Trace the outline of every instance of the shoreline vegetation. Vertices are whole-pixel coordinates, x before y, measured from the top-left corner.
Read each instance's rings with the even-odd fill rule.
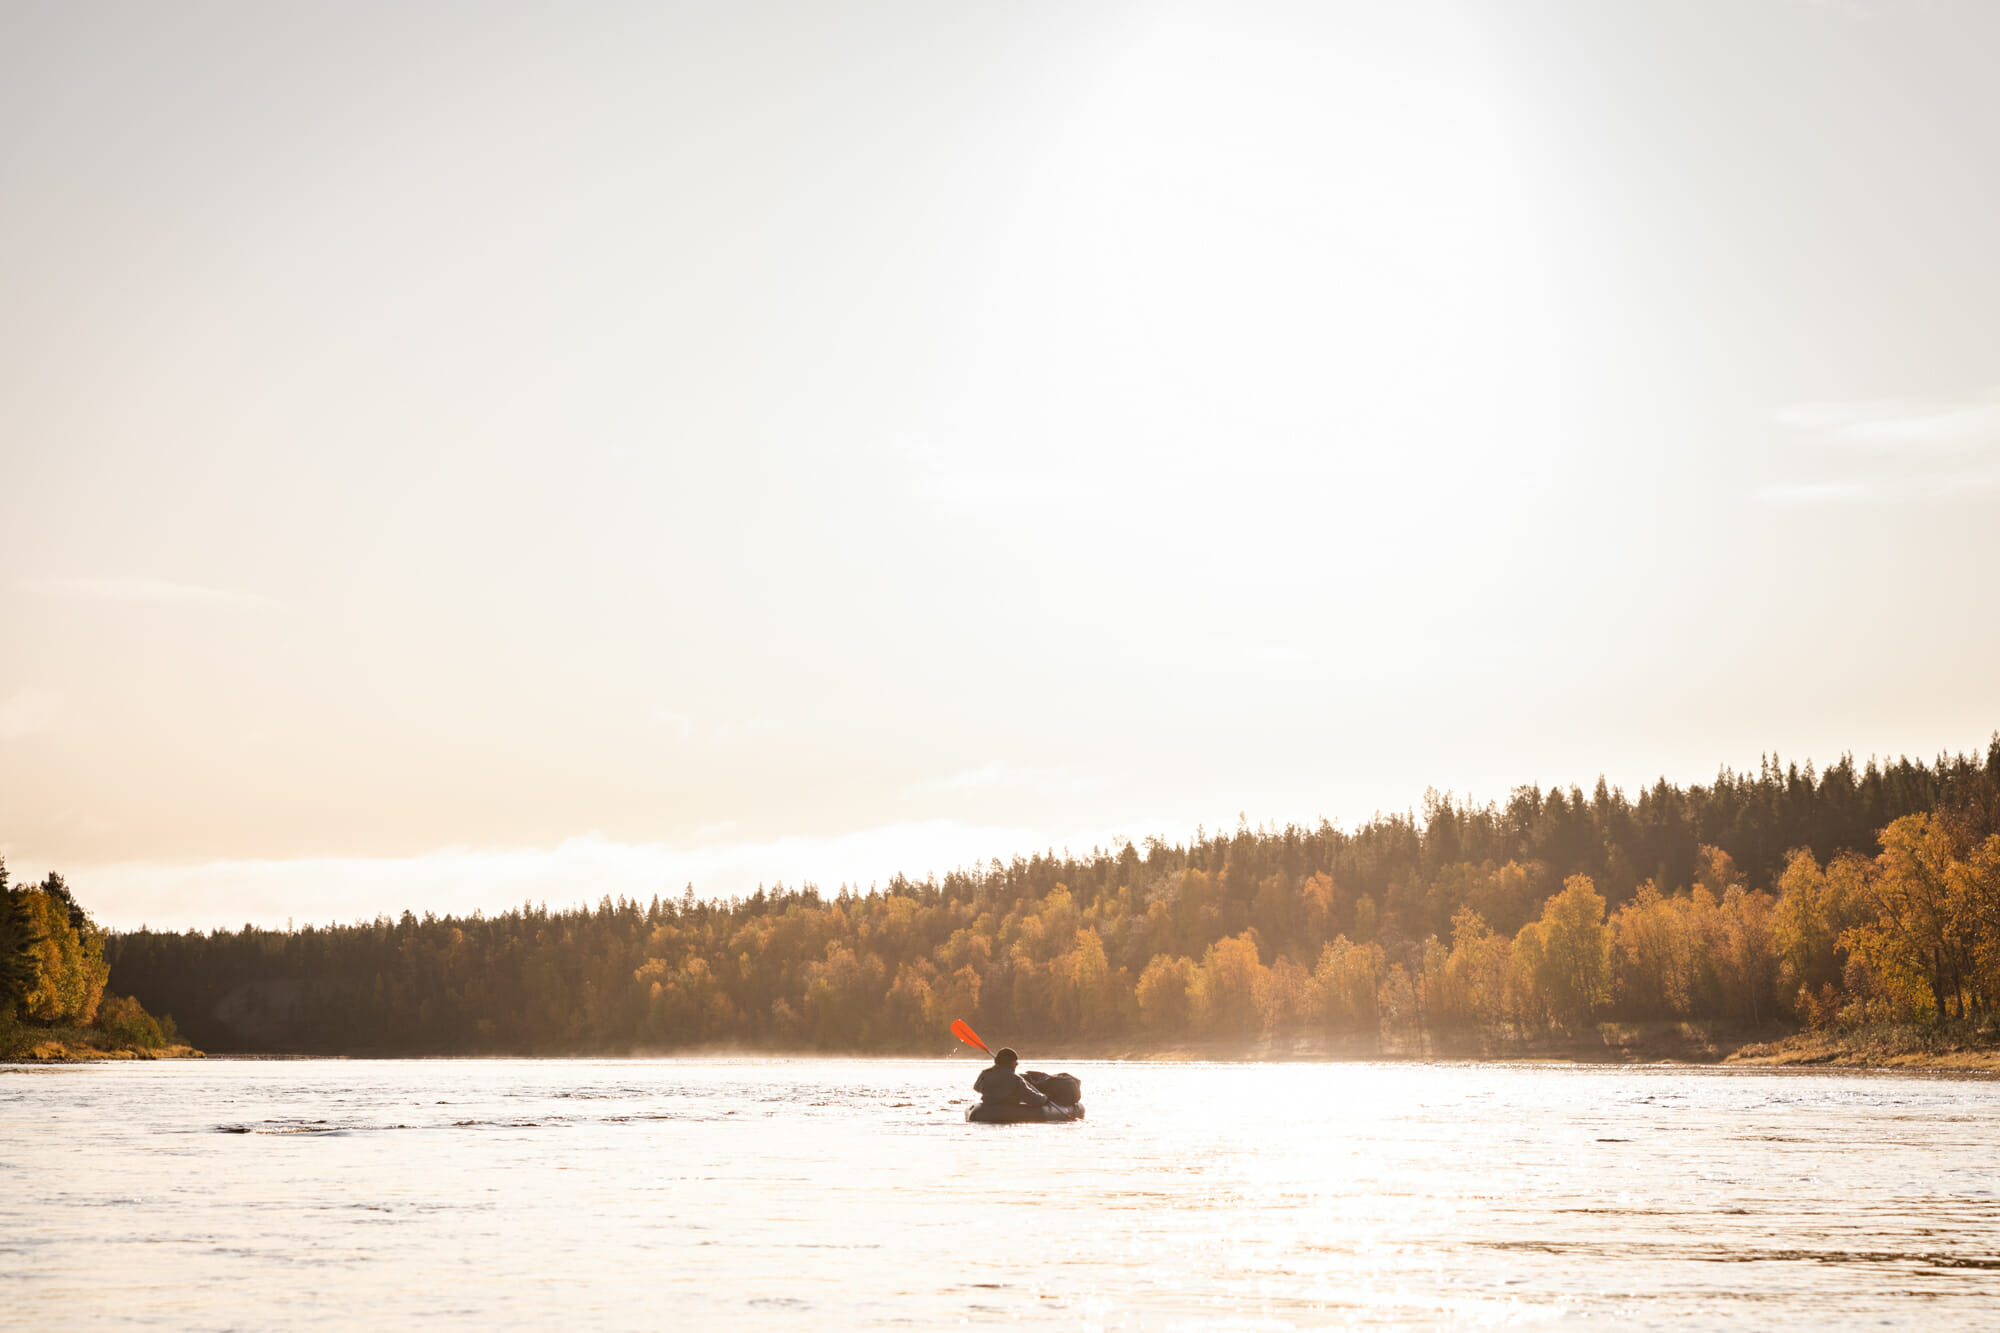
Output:
[[[178,1058],[202,1054],[181,1039],[171,1016],[150,1014],[136,998],[107,993],[110,966],[105,957],[107,932],[93,922],[57,873],[37,885],[13,887],[4,862],[0,859],[0,1062]]]
[[[1073,855],[1053,853],[866,889],[765,888],[735,901],[655,897],[554,911],[532,904],[494,916],[389,918],[297,930],[97,931],[57,877],[10,895],[28,906],[43,963],[18,1026],[102,1025],[74,995],[110,982],[131,998],[103,1005],[153,1053],[192,1043],[215,1053],[329,1055],[935,1054],[952,1018],[1045,1058],[1481,1059],[1990,1068],[2000,1047],[2000,733],[1982,754],[1802,768],[1767,758],[1754,775],[1723,770],[1709,786],[1522,788],[1483,806],[1428,792],[1421,813],[1378,815],[1359,827],[1251,827]]]
[[[1069,1041],[1037,1057],[1043,1063],[1098,1061],[1158,1063],[1479,1063],[1767,1068],[1989,1074],[2000,1077],[2000,1027],[1970,1028],[1960,1025],[1877,1025],[1845,1031],[1783,1030],[1758,1034],[1694,1023],[1607,1024],[1573,1038],[1554,1033],[1539,1040],[1474,1046],[1449,1044],[1412,1049],[1370,1049],[1356,1042],[1306,1035],[1252,1041],[1190,1039],[1157,1043],[1134,1039]],[[10,1045],[0,1045],[0,1064],[20,1064],[204,1058],[267,1060],[374,1058],[509,1058],[504,1055],[414,1055],[389,1053],[221,1052],[212,1056],[185,1043],[150,1047],[124,1042],[96,1028],[15,1028]],[[779,1049],[723,1045],[580,1053],[599,1058],[769,1058],[842,1056],[926,1059],[969,1064],[958,1052],[899,1050],[831,1053],[810,1048]]]
[[[202,1058],[205,1054],[184,1042],[151,1047],[122,1040],[99,1029],[62,1026],[50,1028],[16,1028],[9,1044],[0,1045],[0,1063],[72,1063],[108,1060],[142,1060]]]
[[[1310,1037],[1272,1038],[1251,1044],[1192,1041],[1160,1046],[1112,1042],[1062,1046],[1060,1058],[1139,1061],[1412,1062],[1486,1062],[1532,1064],[1709,1066],[2000,1073],[2000,1025],[1871,1025],[1844,1031],[1779,1028],[1759,1032],[1724,1023],[1606,1023],[1578,1035],[1547,1034],[1538,1040],[1431,1044],[1405,1049],[1368,1050],[1354,1043]]]

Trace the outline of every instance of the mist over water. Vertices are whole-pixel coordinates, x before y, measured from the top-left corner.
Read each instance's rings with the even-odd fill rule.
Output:
[[[1375,1325],[1718,1327],[1984,1326],[2000,1291],[2000,1083],[1927,1077],[1506,1066],[1078,1064],[1090,1118],[1072,1126],[966,1125],[973,1062],[773,1059],[769,1061],[232,1061],[0,1069],[0,1305],[29,1327],[289,1328],[369,1325],[825,1328],[1029,1322],[1086,1329]]]

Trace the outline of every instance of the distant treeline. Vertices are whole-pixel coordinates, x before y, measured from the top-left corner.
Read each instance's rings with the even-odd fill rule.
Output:
[[[465,918],[403,917],[320,929],[115,934],[105,947],[113,982],[211,1049],[413,1053],[662,1051],[711,1044],[842,1051],[940,1049],[952,1017],[1008,1042],[1319,1033],[1367,1044],[1388,1037],[1492,1045],[1609,1018],[1845,1022],[1987,1013],[2000,998],[2000,735],[1984,754],[1812,769],[1776,763],[1686,789],[1661,781],[1632,800],[1600,780],[1593,790],[1520,787],[1503,803],[1474,805],[1431,794],[1420,814],[1378,816],[1351,832],[1327,824],[1198,835],[1185,847],[1154,840],[1081,857],[1045,855],[867,891],[763,890],[733,903],[681,897]]]

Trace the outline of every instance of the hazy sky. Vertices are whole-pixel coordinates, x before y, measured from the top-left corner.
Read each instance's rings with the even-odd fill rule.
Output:
[[[1989,3],[1092,4],[120,5],[7,2],[0,21],[0,851],[17,878],[60,870],[115,925],[301,920],[785,882],[867,880],[1127,834],[1409,808],[1429,786],[1492,799],[1519,782],[1707,780],[1719,764],[1982,747],[2000,717],[2000,7]]]

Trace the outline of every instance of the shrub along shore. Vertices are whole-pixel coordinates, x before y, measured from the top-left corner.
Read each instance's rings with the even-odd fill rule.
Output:
[[[1050,1054],[1234,1058],[1433,1058],[1941,1062],[1968,1057],[1936,1047],[1936,1033],[1983,1050],[2000,993],[2000,735],[1983,754],[1802,768],[1767,759],[1756,774],[1721,773],[1712,784],[1641,790],[1518,787],[1505,802],[1479,805],[1432,793],[1420,813],[1379,815],[1358,828],[1250,828],[1074,855],[1050,854],[867,890],[768,889],[731,902],[681,897],[459,917],[415,916],[289,931],[129,932],[103,941],[112,983],[155,1013],[172,1013],[207,1050],[359,1055],[644,1054],[705,1051],[942,1054],[949,1020],[964,1017],[989,1038]]]
[[[104,1060],[145,1060],[202,1057],[204,1053],[183,1042],[149,1045],[124,1039],[98,1028],[17,1026],[5,1044],[0,1046],[0,1062],[32,1062],[65,1063]]]

